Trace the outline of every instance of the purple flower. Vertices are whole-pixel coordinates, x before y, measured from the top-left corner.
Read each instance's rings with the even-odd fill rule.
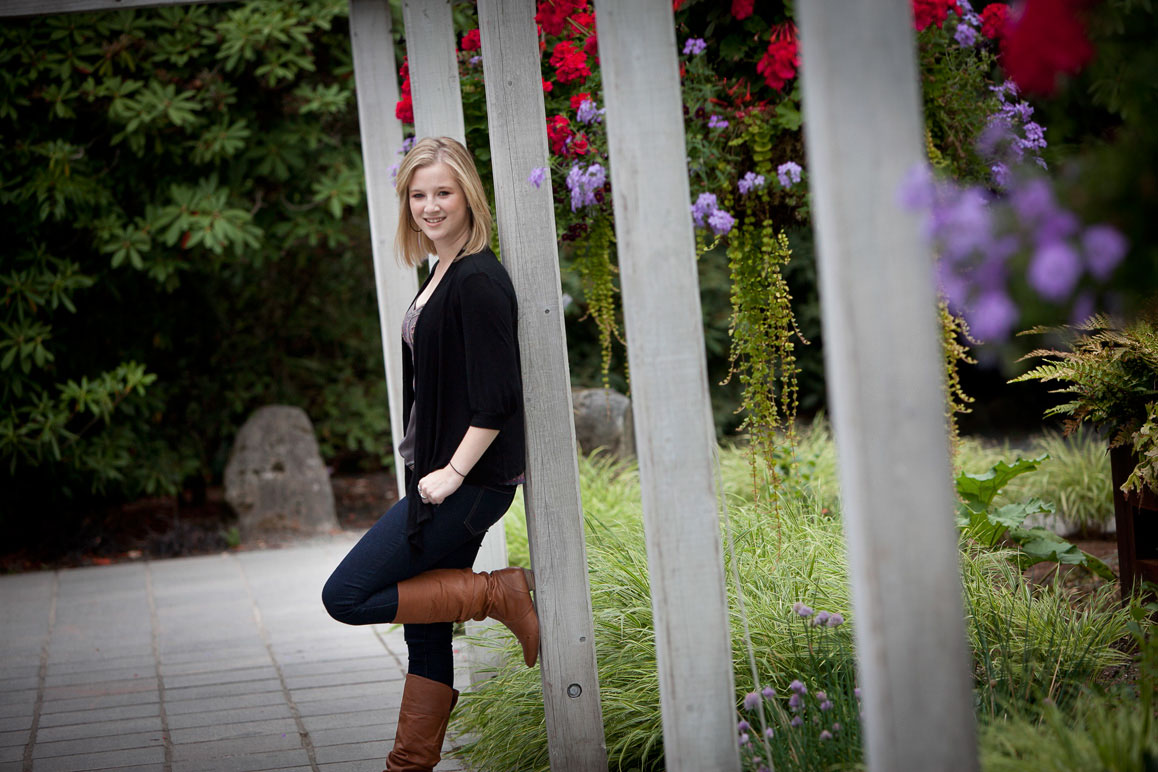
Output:
[[[1057,207],[1053,195],[1052,189],[1047,180],[1036,178],[1017,186],[1010,194],[1010,202],[1014,211],[1020,219],[1030,224],[1036,223],[1056,211]]]
[[[788,704],[793,711],[798,711],[802,704],[802,698],[800,693],[794,693],[789,697]]]
[[[744,700],[743,705],[745,709],[750,711],[756,709],[760,703],[760,693],[753,691],[746,694]]]
[[[708,124],[709,128],[716,128],[720,129],[725,128],[729,125],[728,121],[714,114],[709,117]]]
[[[980,188],[972,187],[949,195],[947,201],[935,205],[932,212],[932,227],[934,235],[942,245],[946,257],[951,260],[959,259],[977,250],[983,250],[992,237],[992,215],[986,197]]]
[[[1080,226],[1078,219],[1072,212],[1059,208],[1044,217],[1038,224],[1034,233],[1034,237],[1038,245],[1042,246],[1065,239],[1075,234]]]
[[[791,682],[789,686],[790,690],[797,694],[807,694],[807,688],[804,683],[797,679]]]
[[[822,702],[827,700],[827,696],[825,691],[818,691],[813,694],[817,700]]]
[[[747,746],[750,740],[748,733],[742,733],[739,737],[739,746]]]
[[[836,722],[832,724],[832,731],[834,734],[839,732],[840,731],[842,727],[840,723]]]
[[[578,107],[576,120],[580,123],[588,125],[601,121],[605,110],[601,109],[597,109],[596,104],[592,99],[585,99]]]
[[[1086,265],[1091,275],[1099,281],[1106,281],[1125,255],[1128,247],[1126,239],[1112,226],[1101,224],[1088,227],[1082,235],[1082,247],[1086,260]]]
[[[801,716],[797,715],[798,716],[793,717],[789,723],[791,727],[798,728],[803,725],[803,720]]]
[[[845,620],[839,612],[833,612],[829,617],[827,624],[828,627],[837,627],[844,623]]]
[[[571,193],[571,208],[573,212],[584,206],[589,206],[597,204],[596,192],[603,187],[606,182],[606,172],[600,164],[592,164],[585,170],[578,164],[574,164],[567,176],[566,183]]]
[[[741,720],[738,724],[738,731],[742,733],[747,732],[751,729],[750,723],[745,720]]]
[[[772,700],[776,695],[776,691],[770,686],[766,686],[762,691],[763,696],[768,700]]]
[[[1000,340],[1007,338],[1018,318],[1018,310],[1012,301],[1003,290],[998,289],[982,293],[971,306],[965,310],[965,317],[973,335],[981,341]]]
[[[715,235],[719,236],[727,234],[733,227],[735,223],[734,217],[722,209],[717,209],[708,216],[708,223]]]
[[[694,224],[698,227],[704,227],[705,223],[705,218],[717,209],[718,206],[716,194],[708,193],[701,193],[691,208]]]
[[[539,189],[548,176],[548,171],[547,167],[535,167],[531,172],[527,179],[528,183]]]
[[[469,64],[473,66],[480,64],[482,61],[482,55],[477,55],[473,56],[469,59]]]
[[[1081,260],[1076,250],[1065,241],[1054,241],[1039,248],[1032,258],[1027,275],[1028,282],[1043,299],[1059,302],[1068,297],[1076,285],[1082,271]]]
[[[1094,315],[1096,310],[1094,298],[1091,292],[1085,291],[1079,293],[1075,299],[1070,312],[1070,323],[1076,325],[1084,322]]]
[[[769,739],[773,738],[775,734],[773,728],[770,727],[765,730],[765,737]]]
[[[1009,168],[1004,162],[995,162],[990,168],[992,177],[994,184],[1001,188],[1006,188],[1009,184],[1011,180],[1011,176]]]
[[[396,181],[396,178],[400,168],[400,163],[394,163],[388,167],[390,175],[392,181]]]
[[[860,687],[854,687],[854,695],[856,699],[860,700],[862,696],[862,693]]]
[[[401,153],[406,153],[412,148],[416,141],[416,136],[410,136],[403,139],[400,150]]]
[[[801,181],[801,176],[802,168],[794,162],[788,161],[778,166],[777,171],[777,176],[781,186],[786,189]]]
[[[801,602],[798,601],[793,604],[792,610],[798,615],[805,618],[809,617],[815,612],[809,607]],[[797,680],[792,683],[799,683]]]
[[[765,184],[765,179],[763,175],[759,175],[749,171],[739,180],[737,184],[739,192],[746,195],[754,189],[763,188]]]
[[[824,712],[832,710],[834,706],[830,700],[824,700],[819,704],[819,709]]]
[[[683,55],[697,55],[706,50],[706,40],[699,38],[688,38],[683,49]]]
[[[824,625],[827,623],[830,616],[829,612],[823,610],[818,612],[812,620],[812,626],[818,626]]]
[[[834,737],[831,732],[827,730],[822,730],[819,736],[819,741],[825,741],[830,740]]]
[[[976,29],[973,27],[963,22],[959,22],[955,33],[954,38],[961,47],[972,47],[976,41]]]
[[[911,211],[928,210],[933,204],[936,191],[936,186],[930,167],[925,163],[918,163],[909,170],[902,181],[897,193],[897,202],[904,208]]]

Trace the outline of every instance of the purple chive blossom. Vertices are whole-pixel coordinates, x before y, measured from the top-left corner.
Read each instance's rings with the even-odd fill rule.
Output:
[[[789,723],[791,727],[798,728],[803,725],[803,718],[798,715],[793,717]]]
[[[688,38],[683,49],[683,55],[697,55],[704,52],[706,49],[707,45],[705,40],[700,38]]]
[[[587,125],[593,124],[601,121],[605,110],[597,108],[596,103],[590,99],[585,99],[578,107],[576,120],[580,123]]]
[[[708,193],[701,193],[691,208],[694,224],[698,227],[704,227],[706,218],[719,207],[718,206],[716,194]]]
[[[1028,282],[1043,299],[1059,302],[1066,299],[1074,289],[1082,271],[1081,260],[1076,250],[1065,241],[1055,241],[1039,248],[1031,260],[1027,274]]]
[[[738,181],[737,186],[740,193],[745,195],[755,189],[763,188],[765,184],[765,179],[763,175],[759,175],[749,171]]]
[[[804,618],[810,617],[815,612],[809,607],[801,602],[798,601],[793,604],[792,610],[798,615]],[[793,683],[799,683],[799,681],[794,681]]]
[[[860,700],[862,696],[861,688],[859,687],[854,687],[854,695],[856,699]]]
[[[469,65],[476,66],[482,62],[482,55],[472,56],[469,60]]]
[[[827,696],[825,691],[818,691],[813,694],[817,700],[822,702],[827,700]]]
[[[1113,227],[1102,224],[1086,228],[1082,235],[1082,247],[1086,260],[1086,265],[1091,275],[1099,281],[1107,280],[1115,268],[1125,256],[1128,246],[1126,239]]]
[[[829,617],[827,624],[828,627],[837,627],[843,624],[845,620],[839,612],[833,612]]]
[[[791,682],[789,686],[790,690],[797,694],[807,694],[807,688],[805,684],[797,679]]]
[[[726,235],[733,227],[735,223],[734,217],[722,209],[717,209],[708,216],[708,222],[714,234],[718,236]]]
[[[596,192],[602,188],[606,182],[606,172],[600,164],[592,164],[585,170],[578,164],[574,164],[567,176],[566,183],[571,193],[571,208],[573,212],[582,207],[594,205],[598,203]]]
[[[760,694],[754,691],[753,692],[749,692],[745,695],[743,704],[745,709],[750,711],[756,709],[760,703]]]
[[[959,45],[966,48],[972,47],[976,41],[976,29],[963,21],[958,23],[954,38]]]
[[[819,708],[821,711],[826,712],[832,710],[834,706],[830,700],[825,700],[820,703]]]
[[[819,736],[819,741],[825,741],[833,739],[833,736],[831,732],[827,730],[822,730]]]
[[[832,731],[834,734],[839,732],[843,728],[839,722],[832,723]]]
[[[738,731],[742,733],[748,732],[751,728],[750,724],[745,720],[741,720],[738,724]]]
[[[795,693],[790,696],[788,701],[788,705],[792,710],[797,711],[801,708],[802,704],[802,698],[799,693]]]
[[[548,176],[548,171],[547,167],[536,167],[531,172],[527,179],[528,183],[539,189]]]
[[[763,696],[768,700],[772,700],[776,695],[776,691],[770,686],[766,686],[762,691]]]
[[[818,612],[812,620],[812,626],[821,626],[826,624],[830,616],[829,612],[823,610]]]
[[[722,129],[728,127],[729,123],[728,121],[714,114],[709,117],[708,124],[709,128],[717,128]]]
[[[777,176],[781,186],[786,189],[801,181],[801,176],[802,168],[794,162],[788,161],[778,166],[777,171]]]
[[[750,739],[748,733],[742,733],[739,737],[739,746],[748,746]]]
[[[1019,317],[1018,309],[1004,291],[999,289],[982,293],[978,298],[965,309],[964,315],[974,337],[981,341],[1004,340],[1009,336]]]
[[[773,738],[775,734],[773,728],[770,727],[765,730],[765,737],[769,739]]]

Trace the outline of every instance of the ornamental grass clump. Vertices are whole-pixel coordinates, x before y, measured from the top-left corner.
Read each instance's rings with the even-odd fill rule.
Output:
[[[742,449],[721,449],[720,469],[734,544],[734,564],[743,593],[758,682],[754,683],[734,583],[728,583],[737,705],[752,691],[765,699],[767,728],[747,712],[750,743],[762,747],[761,732],[770,727],[775,734],[772,759],[778,769],[807,769],[814,759],[833,759],[837,768],[855,766],[859,751],[852,614],[811,611],[815,609],[850,609],[848,570],[840,519],[813,492],[832,444],[822,426],[801,429],[803,451],[818,459],[810,482],[786,476],[775,507],[765,495],[755,504],[747,457]],[[659,771],[665,768],[653,622],[637,469],[598,457],[579,460],[604,728],[611,770]],[[1109,593],[1096,593],[1078,604],[1057,587],[1029,589],[1005,554],[967,548],[961,557],[979,706],[996,716],[1006,706],[1044,698],[1065,701],[1078,686],[1091,683],[1102,669],[1123,659],[1110,646],[1124,635],[1124,616]],[[474,768],[547,772],[549,766],[540,672],[523,666],[517,643],[506,635],[479,644],[503,647],[505,660],[492,679],[462,696],[463,707],[454,714],[454,730],[467,739],[458,754]],[[511,561],[528,566],[524,524],[517,514],[506,519]],[[793,680],[807,687],[792,712]],[[766,686],[775,692],[776,705],[767,702]],[[732,577],[733,557],[726,557],[726,575]],[[779,724],[777,709],[783,709],[786,728]]]

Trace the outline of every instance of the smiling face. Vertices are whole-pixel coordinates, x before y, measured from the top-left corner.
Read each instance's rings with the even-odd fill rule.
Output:
[[[439,162],[415,170],[409,186],[409,199],[410,211],[414,221],[435,246],[441,255],[447,251],[453,252],[468,236],[470,228],[470,212],[466,198],[450,167],[446,163]]]

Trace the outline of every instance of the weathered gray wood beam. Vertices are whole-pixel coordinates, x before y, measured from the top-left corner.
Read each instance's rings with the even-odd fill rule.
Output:
[[[617,238],[656,639],[666,767],[673,772],[739,771],[740,766],[735,725],[735,690],[712,454],[716,439],[711,417],[686,160],[686,147],[672,5],[668,0],[595,0],[603,74]]]
[[[372,245],[374,270],[387,383],[392,437],[396,459],[401,459],[396,450],[404,435],[402,403],[402,346],[400,333],[402,318],[417,289],[417,277],[414,270],[401,265],[395,258],[394,237],[398,219],[398,203],[391,168],[401,160],[402,127],[395,115],[398,88],[391,30],[390,8],[387,0],[349,0],[349,24],[355,72],[355,81]],[[405,490],[403,465],[398,463],[395,470],[400,494]]]
[[[924,146],[911,12],[908,0],[850,0],[846,2],[806,2],[796,4],[801,34],[803,103],[818,255],[829,401],[840,466],[845,529],[849,550],[859,672],[863,693],[868,767],[872,770],[969,771],[978,767],[956,537],[932,255],[920,238],[917,220],[897,206],[897,192],[905,175],[922,160]]]
[[[223,2],[231,0],[0,0],[0,17],[25,17],[82,12],[87,12],[183,5]]]
[[[478,3],[499,236],[503,260],[520,298],[519,328],[526,412],[528,473],[524,492],[542,638],[541,668],[551,769],[560,772],[603,772],[607,769],[577,461],[569,373],[561,296],[556,229],[550,178],[538,190],[527,181],[532,170],[549,163],[534,0],[482,0]]]
[[[458,71],[457,50],[449,0],[403,0],[403,14],[417,137],[436,136],[449,136],[465,143],[465,131]]]

